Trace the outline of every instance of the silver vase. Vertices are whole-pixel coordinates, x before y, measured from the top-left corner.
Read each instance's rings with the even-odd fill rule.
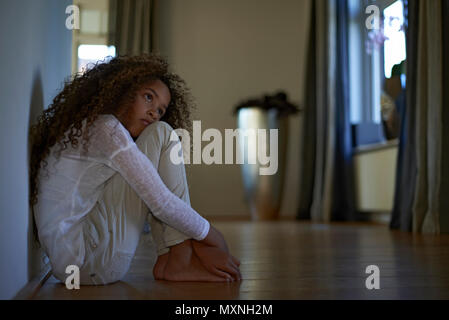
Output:
[[[257,159],[256,164],[248,164],[248,150],[254,150],[254,145],[248,144],[248,140],[243,135],[239,135],[238,146],[242,155],[244,155],[244,162],[241,166],[245,195],[245,199],[250,209],[252,220],[274,220],[278,219],[283,194],[288,140],[288,116],[280,116],[279,111],[275,109],[265,109],[258,107],[246,107],[237,111],[237,120],[239,129],[267,129],[266,149],[271,155],[270,144],[270,129],[278,129],[277,150],[277,172],[271,175],[260,175],[260,168],[268,166],[261,165]]]

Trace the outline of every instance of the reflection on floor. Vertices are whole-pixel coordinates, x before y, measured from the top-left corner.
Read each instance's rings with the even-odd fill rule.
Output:
[[[108,286],[82,286],[80,290],[68,290],[52,276],[36,295],[34,299],[244,299],[449,299],[449,235],[437,236],[426,236],[389,230],[386,225],[366,224],[334,224],[328,225],[294,221],[261,222],[239,221],[226,221],[216,222],[212,220],[212,224],[222,231],[228,241],[232,253],[241,260],[242,281],[237,283],[215,283],[154,281],[151,270],[156,257],[153,243],[150,236],[144,236],[138,249],[131,268],[124,280]],[[380,270],[380,290],[368,290],[365,283],[370,274],[365,273],[368,265],[377,265]]]

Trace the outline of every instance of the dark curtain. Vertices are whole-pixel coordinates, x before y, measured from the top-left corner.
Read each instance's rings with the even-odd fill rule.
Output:
[[[154,51],[154,13],[157,0],[110,0],[109,9],[109,28],[108,43],[115,46],[117,51],[118,55],[138,55]]]
[[[336,86],[335,95],[335,102],[336,112],[335,119],[336,123],[335,142],[335,161],[333,185],[332,212],[332,216],[333,220],[347,221],[356,220],[354,188],[354,177],[353,154],[350,115],[349,92],[349,56],[348,41],[349,31],[348,4],[347,0],[338,0],[336,4],[336,75],[335,82]]]
[[[449,233],[449,197],[446,195],[449,195],[449,166],[446,164],[449,164],[449,96],[447,93],[443,99],[443,130],[442,137],[443,135],[442,152],[442,173],[440,191],[441,196],[440,201],[441,215],[440,220],[442,233]],[[443,38],[443,87],[446,92],[449,92],[449,1],[445,0],[442,4]]]
[[[397,167],[395,201],[390,228],[408,231],[437,234],[449,232],[449,202],[447,195],[449,191],[448,166],[449,140],[448,142],[449,107],[448,66],[449,46],[448,31],[448,0],[406,0],[407,36],[407,78],[405,107],[400,109],[403,122]]]
[[[305,104],[304,113],[302,150],[301,151],[301,170],[299,207],[298,211],[297,218],[306,220],[311,218],[310,210],[313,200],[314,178],[315,172],[316,150],[316,118],[317,116],[316,111],[317,101],[316,97],[317,85],[317,38],[316,1],[312,1],[311,6],[310,19],[310,29],[307,56],[307,62],[306,69],[307,79],[305,87]]]
[[[301,158],[299,206],[297,215],[297,219],[311,219],[317,221],[327,222],[331,220],[348,221],[357,219],[355,212],[353,161],[352,154],[352,142],[349,112],[349,91],[348,30],[349,26],[348,15],[348,0],[318,0],[311,3],[311,20],[308,52],[307,57],[307,82],[305,88],[305,101]]]
[[[416,54],[417,50],[418,35],[419,15],[418,13],[419,5],[417,1],[404,0],[405,8],[407,60],[406,78],[407,77],[405,102],[403,107],[399,108],[401,120],[401,127],[399,148],[397,162],[396,180],[394,204],[390,226],[393,229],[400,229],[404,231],[412,231],[412,212],[415,188],[416,184],[416,172],[417,170],[415,152],[416,148],[416,138],[414,132],[416,124],[416,109],[412,106],[416,106],[416,98],[417,60]]]

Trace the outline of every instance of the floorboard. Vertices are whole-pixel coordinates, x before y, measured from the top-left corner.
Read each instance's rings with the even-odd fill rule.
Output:
[[[305,222],[283,220],[274,222],[227,221],[211,221],[225,236],[232,253],[241,260],[242,281],[237,283],[174,282],[154,280],[151,271],[156,258],[153,241],[149,235],[143,236],[129,272],[123,280],[114,284],[105,286],[82,286],[80,290],[67,290],[63,284],[52,276],[36,295],[35,299],[226,299],[418,299],[449,299],[449,235],[434,236],[428,235],[415,235],[398,231],[391,231],[384,225],[361,223],[352,223],[316,224]],[[380,270],[380,290],[368,290],[364,284],[368,276],[365,272],[368,265],[377,265]]]

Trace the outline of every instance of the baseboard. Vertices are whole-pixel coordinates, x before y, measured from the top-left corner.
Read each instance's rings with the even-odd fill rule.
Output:
[[[391,218],[391,212],[364,212],[362,213],[367,215],[367,217],[368,221],[385,225],[389,225]]]
[[[238,221],[255,221],[250,217],[252,216],[244,214],[246,215],[241,214],[243,215],[222,215],[206,216],[205,218],[213,222]],[[288,216],[279,216],[278,219],[274,220],[275,221],[289,221],[296,220],[296,217],[292,215]]]
[[[14,300],[29,300],[33,299],[36,294],[44,284],[50,277],[52,273],[51,266],[50,264],[47,264],[43,269],[41,273],[26,284],[25,287],[20,290],[13,299]]]

